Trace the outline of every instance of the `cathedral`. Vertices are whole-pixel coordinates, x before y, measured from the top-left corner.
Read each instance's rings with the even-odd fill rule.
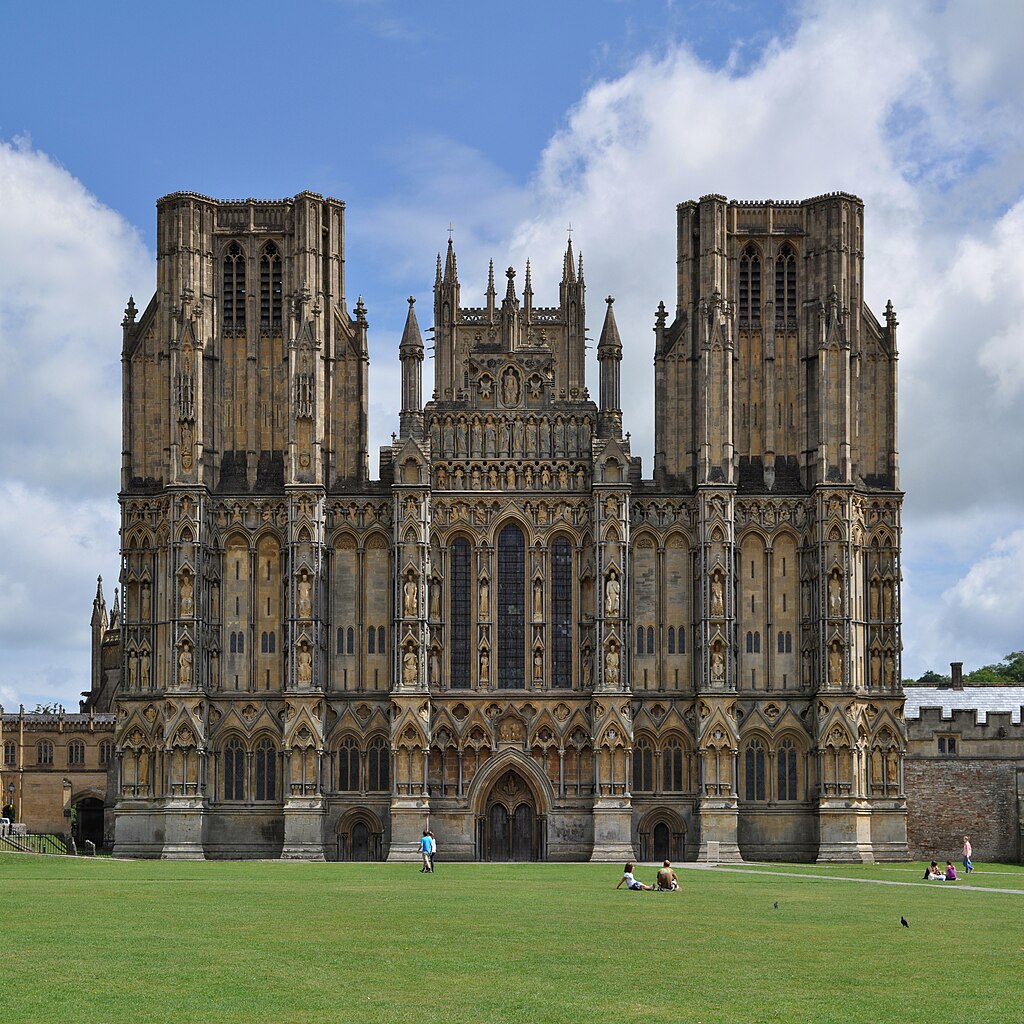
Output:
[[[130,857],[412,860],[422,830],[433,829],[444,860],[716,860],[865,861],[906,859],[905,729],[900,671],[900,506],[897,445],[897,321],[890,303],[880,323],[864,303],[864,204],[845,192],[792,202],[743,202],[712,195],[676,207],[676,301],[654,313],[655,455],[648,477],[623,430],[621,359],[648,358],[642,339],[620,337],[611,297],[602,312],[596,401],[586,386],[584,264],[568,243],[557,288],[514,273],[490,274],[481,305],[464,305],[454,244],[438,257],[433,292],[434,388],[423,396],[424,343],[412,297],[401,342],[400,430],[381,451],[378,481],[368,475],[368,311],[346,299],[343,202],[306,192],[286,201],[221,201],[181,192],[158,201],[157,290],[141,315],[130,300],[123,321],[123,433],[120,608],[112,670],[98,671],[84,709],[115,710],[115,854]]]

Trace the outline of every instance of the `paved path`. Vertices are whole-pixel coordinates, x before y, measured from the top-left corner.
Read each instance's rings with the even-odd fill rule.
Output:
[[[1024,889],[1005,888],[972,884],[963,886],[956,883],[914,881],[904,881],[808,873],[779,870],[768,870],[731,865],[721,865],[689,862],[681,865],[677,864],[673,865],[677,870],[702,870],[809,879],[853,882],[858,883],[897,886],[922,886],[934,889],[947,889],[960,892],[983,892],[1024,895]]]

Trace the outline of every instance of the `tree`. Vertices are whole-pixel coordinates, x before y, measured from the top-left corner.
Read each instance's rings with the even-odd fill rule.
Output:
[[[928,670],[921,675],[917,681],[920,683],[933,683],[938,684],[950,682],[950,677],[938,673],[932,670]]]

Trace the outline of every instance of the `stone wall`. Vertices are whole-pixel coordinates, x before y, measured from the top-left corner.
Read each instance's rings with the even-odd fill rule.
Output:
[[[976,861],[1018,861],[1021,855],[1019,834],[1020,796],[1018,777],[1024,773],[1024,765],[1003,759],[965,758],[940,761],[932,758],[906,758],[905,774],[908,797],[908,847],[912,858],[931,860],[959,859],[964,834],[970,835]]]

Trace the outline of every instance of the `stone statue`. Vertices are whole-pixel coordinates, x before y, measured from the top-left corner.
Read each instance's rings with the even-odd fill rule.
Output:
[[[298,595],[297,606],[298,614],[300,618],[308,618],[311,616],[312,608],[311,602],[312,590],[311,582],[307,574],[303,572],[298,583]]]
[[[184,573],[181,578],[179,592],[179,603],[180,613],[182,617],[191,617],[194,611],[193,592],[193,585],[189,573]]]
[[[437,621],[440,617],[440,606],[441,584],[439,578],[435,577],[431,580],[430,589],[430,618]]]
[[[720,617],[724,616],[724,590],[722,577],[720,573],[716,571],[712,578],[711,585],[711,613],[712,617]]]
[[[608,686],[618,686],[620,678],[620,659],[617,647],[613,644],[608,649],[606,655],[606,662],[605,680]]]
[[[829,654],[829,681],[834,685],[839,685],[842,681],[842,653],[839,644],[834,644],[830,647]]]
[[[876,621],[879,617],[880,606],[879,583],[878,579],[872,579],[869,586],[869,606],[870,618]]]
[[[510,370],[505,375],[503,379],[503,389],[502,394],[504,405],[514,405],[518,404],[520,397],[520,387],[518,377],[514,372]]]
[[[138,659],[135,651],[128,651],[128,675],[129,687],[134,690],[137,686]]]
[[[533,662],[533,676],[534,680],[539,682],[543,676],[543,656],[540,650],[536,650],[534,655]]]
[[[439,651],[436,647],[431,649],[429,661],[430,683],[435,686],[439,685],[440,679],[440,655]]]
[[[886,687],[890,688],[894,685],[895,664],[895,660],[892,652],[886,651],[884,659],[884,680]]]
[[[488,484],[491,489],[497,488],[499,484],[499,476],[496,467],[492,465],[488,470]]]
[[[403,587],[404,601],[404,615],[407,619],[416,617],[418,608],[418,601],[417,586],[413,577],[408,575]]]
[[[558,470],[558,478],[560,489],[568,489],[570,485],[569,482],[568,470],[565,465],[561,465]]]
[[[299,648],[297,659],[297,676],[299,684],[309,685],[312,681],[312,659],[310,651],[304,646]]]
[[[403,668],[402,672],[403,684],[410,686],[415,685],[417,681],[418,669],[418,660],[416,652],[412,646],[408,646],[403,655]]]
[[[516,484],[516,472],[513,466],[509,465],[506,470],[506,485],[510,488],[515,488]]]
[[[140,687],[148,688],[150,684],[150,655],[148,649],[143,648],[140,655],[139,671]]]
[[[479,604],[479,616],[481,620],[485,620],[489,618],[489,579],[485,576],[480,579]]]
[[[584,688],[588,688],[592,686],[593,680],[593,655],[590,649],[585,649],[583,653],[582,662],[582,683]]]
[[[838,573],[834,573],[829,577],[828,588],[829,610],[830,615],[834,617],[841,615],[842,609],[842,600],[840,580]]]
[[[872,651],[870,660],[871,670],[871,682],[874,686],[882,683],[881,672],[881,658],[877,649]]]
[[[180,650],[178,661],[178,673],[179,685],[183,687],[189,686],[191,682],[193,657],[189,645],[185,643]]]
[[[543,582],[539,579],[535,579],[533,587],[533,615],[535,620],[539,621],[543,619]]]
[[[605,593],[605,607],[606,615],[611,616],[618,616],[620,609],[620,585],[616,573],[613,569],[609,574],[606,584]]]
[[[712,652],[711,669],[712,678],[716,680],[723,680],[725,675],[725,660],[721,648],[716,646]]]
[[[523,454],[524,442],[524,425],[522,419],[518,417],[514,420],[513,427],[513,450],[515,455],[520,456]]]
[[[511,454],[510,441],[510,427],[507,419],[502,419],[500,424],[499,443],[499,454],[502,456],[507,456]]]
[[[151,614],[151,587],[149,581],[143,581],[141,586],[140,613],[140,618],[142,622],[149,622]]]
[[[481,683],[487,683],[489,680],[489,653],[487,648],[483,648],[480,653],[480,679]]]
[[[437,468],[436,475],[436,484],[439,489],[446,489],[448,481],[447,477],[447,473],[444,467],[442,466]]]
[[[547,465],[543,465],[541,472],[541,485],[545,488],[550,488],[552,481],[552,477],[550,469]]]
[[[882,595],[883,617],[886,620],[891,620],[893,615],[893,583],[888,579],[883,582],[882,589]]]

